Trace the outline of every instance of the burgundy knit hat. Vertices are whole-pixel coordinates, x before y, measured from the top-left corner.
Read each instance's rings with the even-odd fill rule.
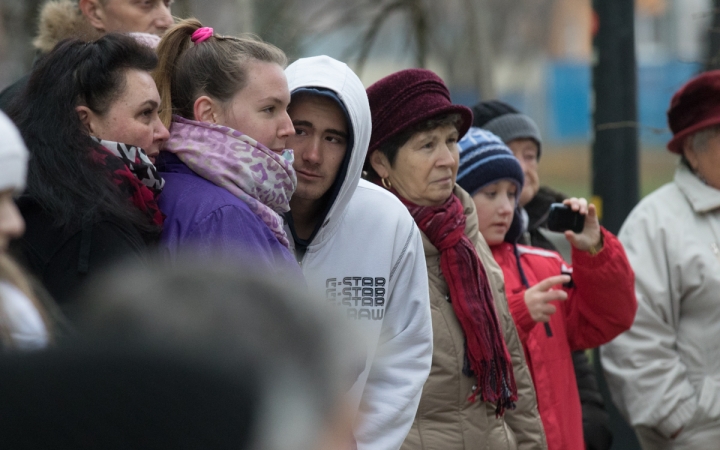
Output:
[[[706,128],[720,124],[720,70],[714,70],[702,74],[692,79],[677,91],[674,95],[667,113],[669,126],[674,135],[667,147],[672,152],[681,154],[684,139],[696,132]]]
[[[454,113],[459,113],[463,121],[459,127],[459,139],[463,137],[472,124],[472,111],[464,106],[452,104],[449,92],[442,79],[432,71],[424,69],[406,69],[390,75],[376,82],[367,89],[367,93],[370,105],[372,121],[372,134],[366,160],[366,164],[371,154],[390,138],[414,125],[437,116]]]

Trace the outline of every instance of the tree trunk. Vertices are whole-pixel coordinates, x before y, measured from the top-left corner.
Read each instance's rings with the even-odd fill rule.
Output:
[[[493,74],[494,63],[492,46],[490,40],[490,21],[491,19],[486,0],[465,0],[467,24],[467,29],[469,33],[470,66],[472,67],[474,84],[482,101],[487,100],[494,99],[496,95]]]
[[[0,0],[0,15],[2,22],[0,29],[0,89],[2,89],[29,71],[35,55],[32,44],[37,28],[37,18],[42,0]]]

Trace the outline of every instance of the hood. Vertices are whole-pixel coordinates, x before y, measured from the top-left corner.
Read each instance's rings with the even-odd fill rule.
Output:
[[[76,38],[86,41],[91,41],[99,38],[103,35],[99,31],[92,27],[85,17],[80,12],[76,3],[70,0],[57,0],[47,2],[41,9],[38,21],[38,33],[33,42],[35,49],[42,53],[46,53],[52,50],[58,42],[68,38]]]
[[[332,204],[329,208],[320,228],[315,235],[309,247],[320,245],[332,235],[346,210],[359,182],[371,135],[371,117],[369,103],[364,86],[355,73],[345,64],[326,55],[299,59],[288,67],[285,71],[291,93],[301,88],[321,88],[333,91],[345,107],[352,129],[353,140],[349,149],[350,156],[345,177]]]

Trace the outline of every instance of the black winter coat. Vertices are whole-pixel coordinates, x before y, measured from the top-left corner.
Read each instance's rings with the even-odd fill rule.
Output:
[[[17,203],[26,223],[26,231],[23,237],[13,243],[12,251],[17,259],[25,265],[28,270],[38,278],[61,307],[65,309],[89,277],[116,262],[125,259],[134,259],[141,264],[145,264],[144,252],[147,248],[146,238],[134,227],[124,225],[112,220],[100,220],[81,226],[65,229],[54,225],[54,218],[35,201],[23,196]]]

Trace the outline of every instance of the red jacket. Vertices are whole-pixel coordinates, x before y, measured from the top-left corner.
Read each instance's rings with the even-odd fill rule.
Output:
[[[512,243],[504,243],[491,247],[493,255],[503,271],[510,310],[517,327],[536,389],[539,411],[546,432],[549,450],[584,450],[581,404],[575,377],[571,354],[574,350],[594,348],[611,340],[632,325],[637,307],[634,289],[634,275],[622,246],[615,236],[603,229],[604,248],[596,256],[574,249],[572,253],[573,269],[566,265],[558,253],[534,247],[518,246],[521,264],[529,285],[533,286],[548,277],[571,272],[575,287],[565,289],[568,293],[568,300],[552,302],[558,309],[549,322],[553,336],[548,338],[543,324],[533,321],[524,300],[525,289],[518,268]]]

